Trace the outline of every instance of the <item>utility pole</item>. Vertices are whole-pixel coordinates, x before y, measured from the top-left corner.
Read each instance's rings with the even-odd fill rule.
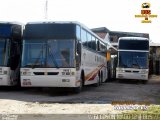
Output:
[[[48,0],[46,0],[45,3],[45,20],[49,19],[48,18]]]

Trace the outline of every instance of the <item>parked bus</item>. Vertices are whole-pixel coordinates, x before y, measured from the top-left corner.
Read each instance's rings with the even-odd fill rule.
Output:
[[[116,74],[117,60],[117,55],[111,55],[111,65],[110,70],[111,68],[111,75],[110,73],[111,79],[115,80],[116,78]]]
[[[82,86],[87,85],[94,84],[98,86],[102,82],[104,82],[107,78],[107,64],[106,59],[107,43],[106,43],[89,29],[83,25],[77,22],[37,22],[32,22],[25,25],[23,44],[22,56],[21,75],[21,86],[24,87],[69,87],[73,88],[76,93],[81,92]]]
[[[0,86],[11,86],[20,85],[20,68],[21,50],[22,32],[22,25],[16,23],[2,22],[0,24]]]
[[[121,37],[120,39],[119,37],[118,48],[118,65],[116,69],[116,78],[119,79],[132,79],[143,80],[144,83],[147,82],[148,78],[149,70],[149,64],[148,60],[149,56],[149,42],[148,38],[136,37]]]

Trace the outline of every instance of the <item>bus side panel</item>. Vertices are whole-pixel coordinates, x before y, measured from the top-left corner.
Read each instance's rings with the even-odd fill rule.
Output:
[[[91,51],[86,48],[83,47],[82,52],[82,68],[84,69],[85,75],[85,85],[87,85],[97,83],[98,79],[99,81],[99,75],[101,71],[103,75],[103,83],[104,81],[105,80],[107,76],[106,77],[107,72],[106,67],[106,58],[104,56],[97,54],[99,53],[93,52]]]

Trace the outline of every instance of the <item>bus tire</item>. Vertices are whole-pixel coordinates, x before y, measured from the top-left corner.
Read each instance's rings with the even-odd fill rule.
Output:
[[[142,80],[142,84],[147,84],[148,82],[148,80]]]
[[[78,94],[79,93],[83,90],[82,89],[81,87],[78,87],[74,88],[74,93]]]
[[[113,77],[112,75],[113,75],[113,72],[112,73],[110,69],[107,69],[107,77],[105,81],[105,83],[110,82],[112,81]],[[112,75],[111,75],[112,74]],[[111,77],[112,76],[112,77]]]
[[[80,79],[80,86],[79,87],[75,87],[74,89],[74,93],[78,94],[79,93],[82,91],[82,81]]]
[[[101,74],[100,79],[101,77],[100,82],[100,86],[103,82],[103,72],[101,72]]]
[[[81,75],[80,86],[75,88],[74,89],[74,93],[78,94],[79,93],[81,92],[84,85],[84,73],[83,71]]]
[[[101,77],[100,72],[98,75],[98,79],[96,83],[93,85],[96,87],[100,86],[100,83],[101,79],[100,81]]]

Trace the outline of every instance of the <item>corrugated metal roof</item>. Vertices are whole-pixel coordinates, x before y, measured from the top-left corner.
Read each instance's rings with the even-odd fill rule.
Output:
[[[100,32],[107,33],[111,31],[107,28],[105,27],[104,27],[98,27],[100,28],[96,28],[90,29],[94,32]]]

